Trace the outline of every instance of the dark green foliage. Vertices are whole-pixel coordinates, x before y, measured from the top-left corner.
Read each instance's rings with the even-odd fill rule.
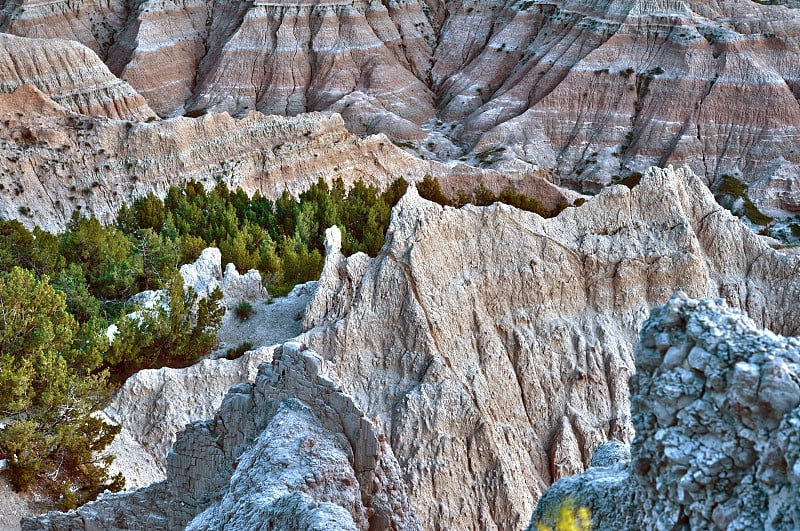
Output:
[[[417,189],[420,196],[431,201],[444,205],[448,205],[452,203],[450,201],[441,190],[438,180],[426,175],[421,183],[417,183]]]
[[[251,303],[245,300],[241,300],[234,309],[234,313],[240,321],[246,321],[251,318],[255,311]]]
[[[205,247],[219,246],[225,262],[231,261],[242,271],[256,267],[273,293],[286,293],[294,284],[318,278],[323,262],[324,228],[336,224],[342,229],[345,252],[379,253],[392,207],[404,193],[408,183],[399,179],[382,194],[374,187],[358,182],[348,193],[341,178],[330,185],[321,180],[296,199],[286,192],[274,202],[258,194],[251,198],[240,190],[230,192],[222,183],[209,192],[198,182],[170,188],[164,200],[151,195],[122,207],[115,225],[106,227],[96,219],[74,215],[63,234],[53,235],[37,229],[30,231],[17,221],[0,220],[0,313],[5,317],[0,332],[0,417],[8,426],[0,432],[0,458],[8,459],[15,487],[23,491],[34,485],[67,510],[95,497],[103,488],[120,489],[121,479],[107,477],[107,462],[95,458],[119,430],[91,416],[125,377],[142,368],[189,365],[212,349],[223,312],[219,290],[204,299],[184,290],[176,266],[193,261]],[[130,307],[127,302],[131,296],[146,289],[165,289],[163,304],[146,310]],[[112,322],[118,329],[110,343],[105,331]],[[243,343],[228,356],[238,356],[252,346]],[[237,313],[250,314],[242,307]]]
[[[77,263],[71,263],[59,273],[58,277],[52,283],[54,288],[63,292],[66,297],[66,306],[68,311],[80,322],[86,322],[100,314],[101,306],[101,302],[90,293],[83,267]]]
[[[58,251],[58,239],[54,236],[37,228],[29,232],[21,223],[15,220],[0,220],[0,271],[9,271],[14,265],[33,271],[38,275],[54,275],[64,267],[65,261]]]
[[[737,199],[741,199],[743,203],[742,208],[744,216],[757,225],[767,226],[774,219],[762,213],[751,201],[747,193],[747,185],[738,179],[730,175],[722,175],[722,179],[718,187],[717,199],[722,203],[731,203]]]
[[[0,414],[7,425],[0,433],[0,454],[8,460],[13,487],[18,490],[26,490],[35,482],[56,497],[66,484],[76,487],[72,502],[82,503],[106,488],[121,488],[121,478],[108,478],[105,467],[108,463],[95,460],[95,452],[105,447],[119,430],[90,415],[109,396],[106,385],[107,373],[100,370],[107,343],[96,322],[80,325],[66,310],[65,295],[49,285],[47,276],[39,280],[29,271],[16,267],[0,276],[0,313],[5,317],[0,332]]]
[[[219,304],[223,294],[218,288],[206,298],[199,298],[191,289],[184,290],[182,279],[177,275],[166,285],[167,297],[164,305],[157,304],[151,309],[141,309],[122,318],[118,323],[118,332],[107,353],[105,362],[110,368],[113,381],[121,382],[138,370],[165,366],[182,367],[190,365],[209,352],[216,341],[216,331],[219,327],[225,309]]]
[[[134,253],[133,242],[123,233],[112,227],[103,227],[96,218],[84,218],[75,213],[61,238],[60,245],[61,255],[70,263],[80,264],[83,268],[91,294],[107,303],[120,303],[136,293],[137,278],[142,274],[142,258]]]
[[[483,183],[480,183],[473,193],[474,204],[478,206],[487,206],[492,204],[495,202],[496,198],[493,192],[485,187]]]
[[[719,186],[719,191],[720,193],[732,196],[736,198],[744,198],[747,194],[747,186],[741,181],[730,175],[723,175],[722,180]]]
[[[287,190],[274,202],[257,193],[251,199],[242,190],[230,191],[221,183],[209,192],[195,182],[169,189],[162,208],[152,196],[138,201],[120,215],[117,226],[136,241],[147,241],[136,235],[140,224],[146,221],[147,228],[168,237],[160,245],[176,249],[179,263],[191,262],[206,247],[219,246],[224,263],[233,262],[239,270],[258,269],[272,294],[285,294],[296,284],[318,278],[324,259],[324,229],[337,224],[343,232],[343,252],[347,254],[362,251],[374,256],[382,246],[392,207],[404,193],[409,183],[402,179],[397,180],[382,194],[375,188],[358,180],[348,192],[342,180],[338,178],[331,186],[321,179],[296,199]],[[148,283],[159,279],[148,273],[147,253],[139,252],[143,257],[142,268]],[[163,218],[162,227],[154,225]],[[174,255],[168,254],[170,264]]]
[[[440,204],[460,207],[468,203],[478,206],[487,206],[496,202],[500,202],[514,206],[523,210],[534,212],[544,217],[554,217],[569,205],[565,203],[560,204],[551,210],[546,209],[537,199],[508,188],[502,190],[500,194],[496,194],[486,187],[483,183],[479,183],[472,193],[461,190],[457,190],[455,200],[448,199],[441,190],[438,181],[427,175],[422,182],[417,184],[418,191],[422,197]]]
[[[642,172],[634,172],[624,178],[619,180],[617,184],[622,184],[632,189],[639,184],[643,176]]]
[[[226,358],[230,360],[234,360],[239,358],[247,351],[252,349],[252,342],[244,342],[234,348],[228,349],[226,352]]]

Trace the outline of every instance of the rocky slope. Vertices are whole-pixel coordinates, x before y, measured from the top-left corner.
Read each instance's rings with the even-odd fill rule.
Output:
[[[74,9],[38,0],[7,0],[0,12],[0,30],[24,36],[72,38],[96,51],[114,73],[132,84],[163,117],[190,111],[225,110],[241,116],[252,110],[292,116],[307,111],[333,111],[341,113],[349,130],[359,133],[385,133],[414,143],[417,153],[442,159],[464,157],[473,163],[510,169],[538,165],[585,189],[596,190],[620,176],[643,171],[651,164],[686,164],[709,182],[730,173],[752,184],[751,195],[761,207],[800,211],[800,187],[794,178],[800,161],[797,126],[800,109],[796,97],[800,75],[793,59],[800,43],[800,12],[783,5],[762,5],[751,0],[714,1],[688,0],[488,0],[438,0],[321,2],[314,0],[227,3],[214,0],[87,0]]]
[[[347,404],[369,416],[370,435],[362,441],[352,435],[346,417],[340,427],[322,426],[346,434],[359,473],[359,454],[374,452],[374,441],[396,457],[397,475],[387,480],[401,497],[371,508],[388,519],[415,515],[425,528],[525,529],[537,499],[550,482],[585,469],[596,446],[612,437],[629,442],[633,434],[627,381],[634,369],[633,344],[650,307],[667,301],[677,289],[695,296],[720,295],[778,333],[794,334],[800,325],[798,258],[772,249],[713,201],[708,189],[689,170],[653,169],[633,191],[621,186],[609,188],[581,207],[568,209],[550,220],[505,206],[446,208],[419,198],[412,186],[395,209],[385,245],[377,259],[358,254],[346,259],[338,251],[337,230],[329,231],[329,251],[316,294],[308,306],[301,340],[322,355],[276,359],[256,380],[255,386],[234,386],[213,422],[196,424],[179,436],[167,463],[167,481],[127,495],[108,497],[67,516],[51,515],[28,529],[49,522],[98,522],[113,528],[114,519],[125,513],[158,528],[188,521],[198,512],[211,507],[195,525],[213,527],[224,521],[248,522],[253,514],[272,514],[282,491],[271,487],[281,476],[268,459],[246,461],[268,469],[234,477],[234,461],[272,421],[279,402],[260,402],[268,388],[286,389],[279,401],[296,397],[320,418],[319,399],[338,412],[327,377],[308,377],[315,385],[296,385],[281,377],[284,363],[335,368]],[[274,425],[269,433],[288,441],[298,441]],[[308,419],[301,409],[287,409],[288,419]],[[360,508],[343,502],[358,527]],[[302,354],[300,346],[284,346],[282,356]],[[371,483],[358,478],[365,508],[364,488]]]
[[[145,120],[156,116],[142,97],[129,84],[114,76],[92,51],[74,42],[50,39],[28,39],[0,33],[0,93],[9,93],[23,85],[33,85],[66,110],[76,113],[128,120]],[[21,109],[13,109],[20,113],[14,117],[25,119],[28,113],[21,113]],[[34,94],[24,93],[26,97],[37,98]]]
[[[271,365],[263,365],[254,383],[233,386],[213,420],[194,425],[181,433],[168,459],[166,481],[141,490],[106,496],[69,513],[52,513],[23,521],[22,529],[132,529],[165,530],[186,526],[190,529],[250,529],[265,525],[279,529],[421,529],[409,502],[396,460],[380,429],[355,405],[350,396],[343,392],[329,364],[299,343],[287,343],[277,350]]]
[[[642,330],[636,354],[637,373],[632,380],[633,419],[637,434],[628,456],[595,463],[586,473],[554,483],[540,502],[532,521],[545,517],[567,496],[592,510],[595,529],[725,529],[733,530],[756,529],[791,530],[800,527],[800,514],[796,502],[800,493],[800,440],[797,427],[800,423],[800,339],[780,337],[758,328],[752,320],[715,299],[695,300],[683,295],[654,310]]]
[[[22,85],[12,94],[0,94],[0,158],[0,215],[51,230],[61,230],[76,210],[106,222],[112,219],[121,204],[150,193],[164,195],[169,186],[193,179],[210,186],[221,180],[231,187],[276,198],[285,190],[297,195],[321,178],[329,181],[341,177],[348,185],[359,179],[382,188],[401,176],[414,181],[428,174],[451,182],[451,188],[481,181],[495,189],[508,185],[541,198],[549,208],[574,196],[559,190],[538,173],[512,177],[463,165],[448,165],[421,160],[405,153],[381,135],[359,138],[349,133],[338,115],[307,114],[290,119],[253,112],[238,120],[224,113],[151,122],[138,122],[80,115],[60,107],[33,85]]]
[[[127,488],[140,487],[164,480],[167,455],[176,440],[176,434],[188,424],[212,418],[230,387],[240,383],[254,381],[259,364],[271,361],[276,346],[300,333],[298,307],[308,300],[307,286],[301,285],[290,294],[267,307],[268,296],[256,269],[240,275],[232,263],[222,271],[220,251],[214,247],[204,250],[194,263],[184,265],[179,269],[185,285],[204,297],[218,287],[223,293],[221,304],[227,309],[217,336],[221,344],[218,356],[203,360],[189,367],[176,369],[166,367],[140,371],[128,378],[101,414],[108,423],[121,426],[121,431],[103,453],[115,457],[110,469],[112,474],[122,472]],[[233,309],[242,300],[252,303],[254,310],[253,323],[258,322],[257,330],[235,318]],[[164,296],[163,291],[140,292],[135,298],[146,308],[158,303]],[[224,358],[227,348],[235,348],[247,339],[251,346],[242,356],[232,360]],[[236,343],[227,345],[234,336]]]
[[[344,259],[334,237],[315,298],[307,308],[305,342],[334,362],[343,382],[365,411],[378,418],[405,473],[416,512],[426,525],[437,528],[480,529],[521,529],[528,524],[534,501],[551,481],[584,469],[596,445],[610,438],[631,440],[627,380],[634,370],[633,349],[638,329],[650,307],[664,302],[678,289],[696,296],[722,296],[777,332],[796,334],[800,325],[798,259],[773,250],[714,202],[707,188],[690,171],[652,170],[637,188],[611,187],[580,208],[569,208],[554,219],[544,219],[503,205],[455,210],[422,200],[411,189],[395,209],[384,249],[375,260],[360,254]]]

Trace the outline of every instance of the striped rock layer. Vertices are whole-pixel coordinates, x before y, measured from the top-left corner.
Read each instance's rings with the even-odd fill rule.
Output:
[[[213,113],[197,118],[178,118],[145,122],[89,116],[72,112],[49,98],[34,86],[26,83],[10,94],[0,94],[0,213],[1,217],[19,219],[28,226],[38,225],[48,230],[62,230],[74,211],[98,217],[103,223],[112,221],[121,205],[148,194],[165,195],[169,186],[195,180],[211,187],[221,180],[232,189],[240,187],[248,193],[258,192],[275,200],[285,189],[296,196],[321,178],[329,182],[341,177],[347,186],[360,179],[381,189],[400,177],[419,181],[426,175],[442,178],[447,189],[469,188],[470,183],[483,182],[490,188],[513,187],[540,198],[547,209],[571,198],[534,171],[511,179],[498,172],[461,164],[451,165],[418,159],[398,148],[383,134],[360,138],[347,131],[341,116],[308,113],[295,117],[266,116],[254,111],[237,120],[225,113]]]
[[[764,208],[800,211],[800,187],[794,178],[799,160],[797,95],[800,72],[797,60],[800,14],[786,5],[764,5],[748,0],[715,1],[687,0],[451,0],[252,1],[232,3],[213,0],[87,0],[75,6],[38,0],[6,0],[0,13],[0,30],[24,36],[75,39],[97,52],[115,74],[130,83],[162,117],[207,109],[242,115],[251,110],[292,116],[307,111],[340,111],[351,132],[386,133],[394,139],[411,142],[419,154],[440,159],[464,158],[473,163],[511,169],[532,164],[556,171],[566,181],[591,191],[655,164],[687,164],[710,184],[724,175],[734,175],[751,184],[750,195]]]

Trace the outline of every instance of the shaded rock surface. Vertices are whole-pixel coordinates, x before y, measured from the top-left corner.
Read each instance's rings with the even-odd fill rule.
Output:
[[[421,529],[409,503],[401,471],[382,432],[373,420],[367,418],[340,386],[328,363],[300,343],[288,342],[276,350],[271,364],[262,364],[254,384],[240,384],[232,387],[213,420],[193,424],[180,434],[167,460],[167,480],[144,489],[105,496],[68,513],[53,513],[23,520],[23,529],[172,529],[186,526],[198,529],[222,529],[238,525],[248,529],[253,524],[322,529],[335,522],[335,529],[363,529],[376,528]]]
[[[454,209],[422,200],[412,187],[394,210],[385,246],[375,260],[359,253],[346,259],[338,249],[336,230],[329,233],[328,254],[317,292],[306,312],[304,341],[335,363],[344,385],[365,411],[378,418],[404,471],[416,512],[427,527],[467,529],[524,529],[528,524],[535,500],[553,480],[589,465],[595,446],[611,438],[629,442],[633,433],[629,416],[628,379],[634,369],[633,344],[650,307],[663,303],[678,289],[695,296],[723,296],[734,306],[746,309],[758,323],[785,334],[797,333],[800,325],[798,258],[774,250],[717,204],[703,183],[688,170],[652,169],[633,190],[620,186],[609,188],[579,208],[570,208],[550,220],[503,205]]]
[[[382,133],[413,143],[414,152],[446,161],[462,157],[475,164],[511,169],[533,165],[553,170],[566,180],[591,191],[652,165],[686,164],[710,183],[724,175],[738,175],[752,184],[751,194],[762,207],[800,211],[800,188],[795,177],[800,159],[797,126],[800,110],[796,97],[800,75],[792,58],[800,45],[800,14],[796,2],[778,2],[678,0],[487,0],[437,0],[320,2],[315,0],[235,3],[212,0],[86,0],[74,7],[38,0],[6,0],[0,13],[0,30],[21,36],[74,39],[98,53],[114,74],[129,81],[162,116],[176,116],[187,111],[224,110],[241,116],[252,110],[291,116],[310,111],[340,112],[351,132]]]
[[[632,460],[611,464],[599,463],[580,475],[566,478],[553,485],[539,502],[533,521],[550,511],[567,496],[592,509],[593,525],[599,529],[765,529],[788,530],[800,527],[800,512],[797,505],[800,486],[800,339],[781,337],[760,328],[744,314],[726,306],[721,299],[692,299],[680,294],[654,310],[643,327],[636,353],[637,372],[631,383],[633,420],[636,433],[630,452]]]
[[[0,529],[7,531],[18,531],[20,528],[20,520],[24,517],[32,514],[36,514],[33,501],[30,496],[22,495],[16,492],[8,481],[4,477],[0,477]]]
[[[261,327],[272,329],[250,336],[250,349],[237,359],[206,359],[184,369],[165,368],[142,370],[129,377],[102,413],[107,422],[121,426],[121,431],[104,452],[116,458],[110,469],[113,473],[122,472],[128,488],[144,486],[164,479],[167,453],[175,441],[176,434],[188,424],[212,418],[230,387],[241,382],[253,382],[259,363],[271,361],[275,345],[298,334],[299,326],[294,314],[277,316],[269,314],[294,312],[294,303],[286,307],[282,304],[287,298],[278,303],[270,312],[261,311]],[[238,302],[244,300],[257,304],[266,302],[268,295],[256,270],[240,275],[233,264],[228,264],[223,275],[219,248],[206,248],[193,264],[184,264],[179,270],[186,287],[204,297],[219,287],[223,295],[221,303],[227,309],[220,329],[234,326],[233,310]],[[129,301],[140,304],[143,312],[157,304],[170,309],[163,290],[142,292]],[[221,330],[224,337],[231,336],[226,330]],[[287,327],[285,322],[298,324]],[[223,342],[222,355],[226,346]]]
[[[123,428],[104,452],[115,457],[110,469],[113,473],[120,472],[124,475],[127,488],[146,486],[165,479],[167,454],[174,443],[178,432],[191,423],[212,418],[230,387],[237,384],[254,380],[259,365],[272,359],[274,347],[260,347],[249,351],[235,360],[221,359],[205,359],[189,367],[181,369],[162,368],[142,370],[130,377],[102,413],[106,420]]]
[[[124,497],[109,496],[66,516],[53,514],[25,523],[31,530],[43,525],[87,527],[94,521],[116,530],[114,515],[126,511],[145,511],[164,527],[184,525],[203,512],[194,525],[205,528],[275,514],[276,507],[293,507],[303,519],[314,492],[324,497],[339,483],[343,486],[340,506],[358,527],[366,520],[410,527],[474,529],[525,529],[537,499],[548,484],[573,471],[588,467],[597,445],[614,438],[627,443],[633,437],[627,380],[634,369],[633,343],[650,307],[667,301],[677,289],[695,296],[716,295],[749,312],[757,322],[783,334],[796,333],[800,324],[798,258],[773,249],[713,201],[709,190],[689,170],[651,169],[637,188],[611,187],[584,205],[549,219],[502,205],[453,209],[422,200],[412,186],[394,210],[385,246],[377,258],[341,255],[338,230],[328,231],[326,266],[305,316],[303,342],[326,354],[324,359],[293,342],[277,350],[271,367],[263,366],[254,384],[239,384],[229,392],[214,420],[192,425],[179,436],[166,462],[167,480],[132,494],[134,509],[125,506]],[[312,481],[302,493],[285,499],[280,484],[294,484],[295,473],[276,480],[273,473],[239,471],[245,451],[263,456],[269,438],[258,438],[267,428],[292,448],[310,433],[324,441],[325,452],[302,457],[316,471],[339,469],[340,455],[349,445],[363,509],[354,503],[348,470],[317,487]],[[306,423],[302,429],[283,428],[275,412],[291,397],[308,406],[318,422],[310,421],[305,408],[286,404],[286,415]],[[329,445],[331,433],[340,433],[348,443]],[[271,467],[276,463],[254,457],[246,462]],[[658,348],[669,351],[670,338],[660,335]],[[775,390],[770,399],[779,404],[784,390]],[[680,365],[680,351],[664,356]],[[597,459],[596,466],[619,459],[613,456]],[[339,376],[335,383],[329,369],[334,365]]]
[[[140,371],[129,378],[103,413],[110,422],[122,425],[122,431],[105,451],[116,458],[111,466],[111,471],[124,473],[127,488],[142,487],[165,479],[167,454],[180,430],[190,423],[212,418],[229,388],[238,383],[254,381],[259,364],[271,361],[275,346],[300,334],[303,312],[315,283],[297,286],[288,296],[264,301],[253,301],[254,315],[243,323],[230,311],[225,313],[217,336],[219,347],[212,357],[184,369],[161,369]],[[234,349],[246,342],[251,344],[241,357],[234,360],[223,359],[228,349]]]

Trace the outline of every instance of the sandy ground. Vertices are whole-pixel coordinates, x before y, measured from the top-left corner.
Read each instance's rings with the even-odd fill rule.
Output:
[[[0,476],[0,530],[4,531],[9,530],[17,531],[21,529],[20,520],[23,516],[27,516],[33,514],[34,510],[28,496],[23,497],[15,492],[5,477]]]
[[[306,306],[310,299],[316,283],[307,283],[296,287],[290,294],[285,297],[274,298],[270,301],[256,301],[252,303],[255,312],[249,319],[243,322],[238,319],[232,311],[227,312],[223,319],[218,335],[219,348],[214,352],[214,357],[223,356],[228,349],[237,347],[244,342],[250,342],[253,349],[263,346],[269,346],[281,343],[298,335]]]

